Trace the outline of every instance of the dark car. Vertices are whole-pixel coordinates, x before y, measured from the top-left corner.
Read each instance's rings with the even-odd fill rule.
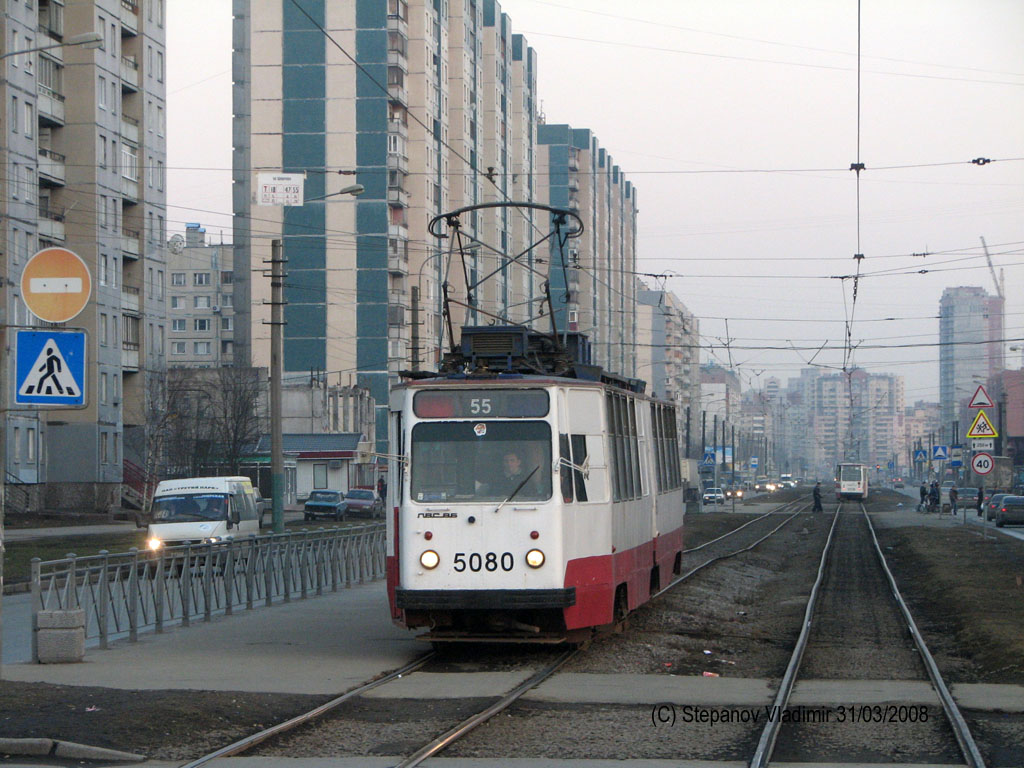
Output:
[[[348,505],[348,512],[353,514],[372,518],[384,516],[383,502],[377,496],[374,490],[366,489],[358,489],[350,489],[345,495],[345,499]]]
[[[985,503],[986,517],[987,520],[995,520],[995,515],[994,514],[997,507],[1008,494],[1005,492],[997,492],[990,496]]]
[[[319,517],[330,517],[336,520],[343,520],[348,509],[348,505],[342,492],[335,490],[313,490],[304,504],[304,520],[313,520]]]
[[[994,511],[994,519],[997,527],[1002,527],[1007,524],[1024,524],[1024,496],[1010,495],[1005,495],[997,506]]]

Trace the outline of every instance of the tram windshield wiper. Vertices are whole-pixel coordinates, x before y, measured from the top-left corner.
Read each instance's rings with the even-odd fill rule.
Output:
[[[513,499],[539,469],[541,465],[536,465],[526,476],[506,499],[503,500],[493,512],[496,513],[506,504]]]

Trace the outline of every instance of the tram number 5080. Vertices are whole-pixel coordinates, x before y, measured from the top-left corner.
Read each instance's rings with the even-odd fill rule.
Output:
[[[486,571],[493,572],[499,570],[512,571],[514,563],[514,556],[509,552],[498,554],[490,552],[484,554],[476,553],[459,553],[454,554],[454,570],[459,573],[468,570],[474,572]]]

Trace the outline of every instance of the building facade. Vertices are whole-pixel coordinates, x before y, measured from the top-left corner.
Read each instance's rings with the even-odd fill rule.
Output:
[[[3,182],[2,207],[6,287],[1,291],[5,322],[15,326],[41,326],[24,305],[18,284],[27,259],[35,252],[56,245],[79,255],[92,273],[92,293],[84,310],[65,325],[87,331],[86,408],[62,411],[59,419],[21,412],[7,417],[7,471],[20,482],[36,486],[35,503],[51,508],[106,509],[118,503],[124,457],[139,459],[146,451],[145,427],[153,393],[165,368],[166,200],[165,4],[160,0],[140,4],[132,0],[92,0],[71,4],[43,0],[8,4],[0,25],[8,49],[3,58]],[[74,36],[94,31],[100,34],[97,48],[74,44]],[[3,352],[7,377],[14,375],[12,355]],[[18,51],[44,47],[48,49],[22,55]]]
[[[940,379],[941,434],[944,444],[950,444],[964,437],[958,426],[965,417],[964,412],[979,384],[984,384],[989,377],[997,375],[1005,368],[1004,335],[1004,301],[1002,297],[989,295],[983,288],[972,286],[945,288],[939,304]]]
[[[233,250],[231,244],[207,244],[205,230],[198,224],[187,224],[184,238],[180,234],[171,238],[168,244],[168,322],[167,349],[169,366],[202,367],[232,366],[234,362],[234,330],[235,326],[233,284]]]

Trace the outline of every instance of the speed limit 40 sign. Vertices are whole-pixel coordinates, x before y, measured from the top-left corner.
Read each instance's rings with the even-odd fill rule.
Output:
[[[991,472],[994,466],[994,463],[991,455],[987,453],[979,453],[974,455],[971,462],[972,469],[976,474],[985,475]]]

